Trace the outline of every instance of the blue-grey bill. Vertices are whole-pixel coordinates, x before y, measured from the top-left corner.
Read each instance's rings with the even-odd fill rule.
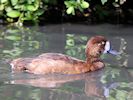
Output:
[[[108,53],[113,55],[117,55],[116,56],[120,54],[120,53],[114,50],[109,50]]]
[[[103,53],[108,53],[114,55],[119,55],[120,53],[114,50],[112,50],[110,41],[107,41],[105,45],[105,48],[103,49],[105,49]]]

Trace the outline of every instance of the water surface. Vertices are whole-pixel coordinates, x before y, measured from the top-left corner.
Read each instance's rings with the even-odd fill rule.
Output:
[[[1,100],[133,100],[133,65],[132,61],[133,55],[133,49],[132,45],[133,37],[133,29],[131,26],[115,25],[104,24],[102,25],[94,25],[90,26],[88,25],[60,24],[58,25],[49,25],[41,27],[23,27],[25,28],[19,27],[6,27],[0,26],[0,96]],[[12,59],[20,57],[33,57],[42,53],[49,52],[54,52],[63,53],[83,60],[85,59],[85,55],[84,51],[87,40],[94,35],[102,35],[107,37],[111,41],[113,48],[122,53],[118,56],[106,55],[102,55],[102,59],[106,62],[106,67],[103,69],[95,72],[76,75],[63,75],[59,74],[51,75],[36,75],[25,73],[13,73],[10,68],[10,66],[7,62]]]

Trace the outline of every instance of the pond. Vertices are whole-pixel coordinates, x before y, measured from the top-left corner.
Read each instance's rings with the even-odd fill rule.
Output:
[[[132,47],[133,39],[133,26],[115,25],[106,24],[98,25],[89,25],[71,24],[67,23],[65,24],[49,25],[37,27],[36,26],[32,27],[13,27],[5,26],[7,27],[0,26],[0,96],[1,100],[133,100],[133,57],[133,45]],[[106,64],[106,67],[100,70],[93,72],[83,74],[75,75],[69,75],[57,74],[49,75],[51,74],[45,75],[35,75],[22,72],[15,73],[11,71],[10,65],[8,63],[9,60],[14,59],[20,57],[33,57],[46,52],[53,52],[62,53],[84,60],[85,58],[85,53],[84,51],[87,40],[91,37],[97,35],[102,35],[107,37],[111,41],[113,48],[120,52],[121,54],[117,56],[107,55],[102,55],[102,58]]]

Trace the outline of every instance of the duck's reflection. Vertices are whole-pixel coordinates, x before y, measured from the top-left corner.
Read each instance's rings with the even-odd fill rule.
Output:
[[[85,82],[85,88],[84,90],[86,95],[90,97],[91,96],[96,96],[101,98],[105,98],[106,97],[105,94],[105,90],[104,92],[105,88],[104,90],[103,85],[100,81],[100,76],[101,78],[103,71],[102,73],[102,69],[101,71],[97,71],[92,73],[88,73],[77,75],[61,75],[57,74],[51,75],[35,76],[31,78],[32,77],[28,78],[29,77],[20,79],[15,79],[15,76],[14,77],[15,80],[13,80],[9,83],[14,84],[19,84],[28,85],[36,87],[54,88],[60,87],[66,83],[68,82],[72,82],[78,80],[84,80]]]

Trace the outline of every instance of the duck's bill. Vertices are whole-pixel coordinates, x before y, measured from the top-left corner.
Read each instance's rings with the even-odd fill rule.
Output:
[[[111,48],[111,45],[109,41],[107,41],[105,45],[105,49],[103,53],[107,53],[115,55],[119,55],[120,53],[116,51]]]
[[[119,55],[120,53],[114,50],[110,50],[106,52],[113,55]]]

